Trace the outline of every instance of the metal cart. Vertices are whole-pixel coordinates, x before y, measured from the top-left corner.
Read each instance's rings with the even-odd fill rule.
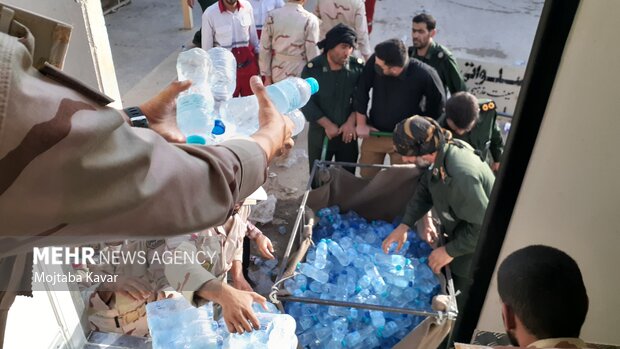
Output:
[[[447,278],[442,278],[442,295],[435,297],[433,304],[441,296],[445,309],[431,311],[329,300],[291,296],[282,286],[284,281],[295,276],[295,268],[298,262],[302,261],[312,243],[312,231],[315,221],[314,211],[326,207],[336,205],[340,206],[342,212],[353,210],[368,220],[378,219],[392,221],[401,211],[415,190],[420,171],[412,165],[369,165],[319,160],[314,163],[305,193],[302,198],[285,253],[269,299],[274,303],[287,302],[298,302],[332,306],[338,306],[422,316],[426,318],[393,348],[437,348],[450,331],[457,314],[455,297],[450,275],[448,269]],[[382,169],[373,179],[362,179],[343,169],[346,167],[374,167]],[[327,142],[325,140],[323,150],[323,158],[325,154]],[[313,180],[318,187],[312,188]]]

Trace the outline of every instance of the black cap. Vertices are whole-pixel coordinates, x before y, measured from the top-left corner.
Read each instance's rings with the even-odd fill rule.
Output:
[[[341,43],[345,43],[351,45],[352,47],[356,47],[357,41],[357,35],[354,29],[347,25],[342,23],[339,23],[326,33],[325,39],[317,43],[318,47],[326,52],[335,47]]]

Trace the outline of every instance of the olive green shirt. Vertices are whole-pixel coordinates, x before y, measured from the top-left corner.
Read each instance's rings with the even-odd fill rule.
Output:
[[[504,143],[501,132],[496,120],[497,118],[496,105],[491,99],[480,99],[479,104],[480,112],[478,121],[472,130],[462,135],[459,135],[453,132],[453,137],[464,141],[468,143],[479,152],[481,159],[486,161],[488,155],[491,155],[493,162],[500,162],[504,149]],[[446,121],[446,117],[444,114],[438,121],[442,127],[450,129]]]
[[[309,62],[303,69],[301,76],[303,78],[313,77],[318,81],[320,88],[318,92],[311,96],[310,100],[302,109],[306,119],[310,122],[310,127],[324,129],[316,122],[323,117],[326,117],[337,125],[340,126],[345,123],[354,109],[352,103],[357,84],[363,69],[363,59],[351,56],[348,63],[340,70],[331,70],[327,58],[326,54],[322,54]],[[320,139],[314,140],[309,140],[309,142],[315,141],[322,142],[323,135]]]
[[[447,235],[446,250],[449,255],[454,258],[450,265],[453,273],[460,276],[469,276],[472,257],[477,245],[484,217],[495,178],[489,167],[476,154],[471,146],[459,140],[454,140],[447,144],[439,151],[433,166],[422,174],[414,195],[407,205],[402,223],[411,227],[433,207],[436,211],[441,222],[443,232]]]
[[[462,91],[468,91],[455,59],[450,51],[445,47],[433,41],[430,46],[425,56],[421,56],[417,55],[417,50],[413,47],[408,48],[410,57],[418,59],[434,68],[437,72],[446,89],[452,94]]]

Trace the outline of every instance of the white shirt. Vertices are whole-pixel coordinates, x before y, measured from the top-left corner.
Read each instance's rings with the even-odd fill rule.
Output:
[[[220,1],[208,7],[205,11],[202,17],[202,48],[205,50],[215,47],[222,47],[230,50],[234,48],[252,46],[257,53],[259,48],[259,43],[254,20],[253,10],[251,4],[245,0],[239,0],[237,9],[233,12],[227,11]]]
[[[249,0],[253,8],[254,13],[254,17],[255,23],[257,30],[261,30],[264,24],[268,14],[270,11],[284,6],[284,0]]]

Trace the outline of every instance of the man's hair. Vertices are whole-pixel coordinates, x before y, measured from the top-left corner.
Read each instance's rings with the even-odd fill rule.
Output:
[[[451,120],[459,129],[466,129],[479,117],[479,107],[477,98],[469,92],[458,92],[451,96],[451,98],[447,101],[445,109],[446,117]]]
[[[375,53],[376,57],[384,61],[387,66],[394,67],[403,67],[407,61],[408,54],[407,49],[405,45],[402,40],[396,39],[392,39],[379,43],[375,48]]]
[[[588,297],[579,267],[571,257],[562,251],[552,247],[540,245],[534,245],[515,251],[502,262],[498,271],[498,292],[503,303],[511,307],[516,315],[531,334],[538,339],[569,337],[575,338],[579,336],[583,324],[588,310]]]
[[[414,16],[413,18],[413,22],[416,23],[425,23],[428,31],[433,31],[436,27],[436,22],[435,18],[431,15],[426,13],[421,13],[419,14]]]

